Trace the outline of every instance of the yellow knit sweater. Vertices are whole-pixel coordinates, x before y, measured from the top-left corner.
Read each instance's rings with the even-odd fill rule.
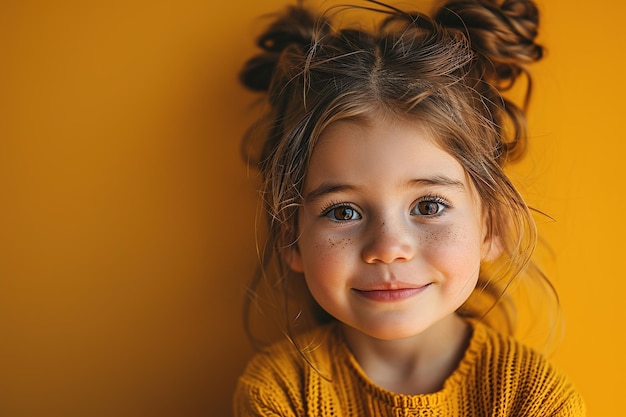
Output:
[[[458,367],[445,382],[442,390],[433,394],[413,395],[395,394],[375,385],[365,374],[345,344],[337,326],[323,327],[313,333],[312,338],[305,341],[310,349],[308,356],[320,371],[314,370],[288,342],[279,343],[258,354],[251,360],[239,381],[234,398],[235,416],[295,416],[308,417],[425,416],[585,416],[583,400],[566,377],[547,362],[540,354],[476,321],[471,321],[473,332],[467,349]]]

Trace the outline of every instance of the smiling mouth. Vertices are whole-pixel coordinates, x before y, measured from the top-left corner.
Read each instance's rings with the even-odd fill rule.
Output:
[[[425,285],[417,287],[396,288],[364,290],[353,288],[352,291],[356,294],[362,297],[373,301],[388,302],[399,301],[410,298],[419,294],[429,288],[431,284],[430,283]]]

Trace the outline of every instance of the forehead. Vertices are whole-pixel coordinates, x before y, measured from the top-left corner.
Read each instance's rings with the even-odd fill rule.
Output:
[[[324,130],[314,148],[310,162],[307,177],[312,179],[308,183],[319,177],[327,177],[347,179],[360,182],[367,181],[377,182],[378,179],[405,180],[410,177],[428,177],[437,176],[454,178],[459,181],[467,181],[466,171],[455,158],[440,147],[434,137],[418,123],[389,118],[379,118],[366,121],[356,120],[345,120],[334,122]]]

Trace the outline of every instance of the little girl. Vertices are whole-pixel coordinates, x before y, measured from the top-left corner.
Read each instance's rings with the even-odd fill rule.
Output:
[[[247,311],[268,296],[260,296],[261,284],[283,293],[284,339],[262,349],[249,363],[233,396],[236,416],[583,416],[585,404],[568,379],[539,354],[511,337],[514,310],[506,290],[515,279],[544,279],[530,260],[536,239],[535,226],[527,205],[504,173],[504,165],[523,156],[526,140],[524,106],[518,106],[500,95],[525,75],[528,99],[531,83],[525,66],[542,58],[542,48],[535,43],[539,11],[531,0],[457,0],[443,5],[431,18],[371,0],[349,9],[343,6],[333,11],[375,11],[385,18],[371,31],[359,26],[338,28],[327,15],[315,16],[300,5],[289,7],[257,40],[262,52],[248,61],[240,77],[249,89],[267,92],[267,117],[252,129],[248,138],[260,137],[261,200],[267,215],[268,240],[260,273],[254,280]],[[305,293],[294,290],[305,282]]]

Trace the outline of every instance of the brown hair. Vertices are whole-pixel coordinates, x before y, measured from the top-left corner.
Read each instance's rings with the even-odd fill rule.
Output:
[[[502,169],[505,165],[523,157],[527,144],[525,109],[530,96],[531,84],[526,65],[541,59],[543,50],[537,43],[538,9],[531,0],[464,0],[447,2],[431,17],[415,12],[406,12],[374,0],[366,0],[364,5],[354,8],[379,11],[384,18],[371,30],[351,27],[336,29],[328,15],[316,16],[301,6],[289,6],[257,40],[262,52],[250,59],[240,74],[241,81],[248,88],[266,93],[268,107],[263,121],[254,126],[244,140],[247,150],[253,142],[261,144],[257,160],[262,179],[261,198],[267,221],[267,243],[262,250],[262,265],[251,285],[252,298],[246,300],[246,318],[262,283],[284,294],[283,308],[294,302],[293,283],[304,281],[289,279],[291,273],[281,259],[281,251],[297,241],[297,211],[302,202],[301,193],[309,160],[319,136],[330,123],[346,118],[368,120],[381,112],[407,120],[414,120],[429,129],[440,145],[464,167],[479,193],[491,233],[499,239],[504,252],[497,261],[481,267],[479,284],[460,312],[466,316],[477,317],[508,333],[514,331],[515,305],[504,290],[518,277],[545,279],[530,259],[538,238],[530,209]],[[290,337],[295,320],[305,310],[316,311],[315,302],[296,300],[296,313],[287,313],[284,332]],[[521,77],[525,77],[525,97],[521,106],[502,96]],[[324,320],[324,313],[313,318]]]

